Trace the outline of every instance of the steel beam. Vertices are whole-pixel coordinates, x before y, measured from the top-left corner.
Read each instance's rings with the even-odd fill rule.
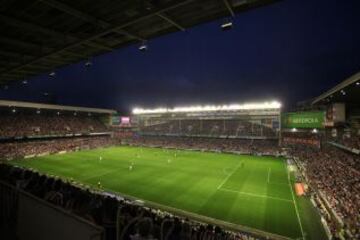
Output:
[[[232,17],[235,17],[235,13],[234,12],[231,5],[228,0],[223,0],[224,3],[227,9]]]
[[[187,30],[185,28],[173,20],[169,17],[167,16],[163,13],[160,13],[156,15],[158,16],[171,24],[178,28],[179,30],[183,31]]]
[[[52,36],[58,39],[68,39],[73,42],[75,41],[79,41],[79,38],[76,37],[72,35],[67,34],[50,29],[40,26],[39,25],[27,22],[11,17],[0,14],[0,21],[2,21],[6,24],[17,27],[21,29],[25,29],[29,31],[33,31],[41,33],[45,35]],[[91,47],[102,49],[110,51],[115,49],[110,47],[103,44],[93,43],[84,43],[87,45]]]
[[[64,47],[58,49],[48,54],[46,54],[38,58],[31,60],[26,63],[10,69],[0,72],[0,77],[2,73],[7,72],[15,71],[22,68],[33,64],[46,59],[46,58],[66,52],[73,48],[81,45],[86,42],[91,41],[111,32],[112,32],[123,29],[124,28],[138,22],[143,21],[160,13],[162,13],[179,7],[188,4],[195,0],[187,0],[185,1],[178,1],[177,0],[175,4],[168,4],[162,8],[156,9],[150,12],[149,13],[139,17],[134,17],[130,20],[126,22],[121,24],[105,30],[92,36],[85,38],[78,42],[70,44]]]
[[[86,22],[88,22],[103,29],[112,28],[112,24],[109,23],[103,20],[99,19],[81,11],[70,6],[60,2],[56,0],[40,0],[41,2],[66,13],[78,18]],[[120,34],[128,36],[134,38],[138,40],[142,41],[146,40],[141,37],[123,30],[118,29],[120,30],[114,31]]]

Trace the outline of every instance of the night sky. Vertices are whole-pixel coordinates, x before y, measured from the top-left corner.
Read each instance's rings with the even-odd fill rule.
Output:
[[[220,28],[221,20],[197,26],[184,32],[177,32],[148,41],[148,52],[142,53],[136,48],[140,45],[133,45],[92,59],[93,65],[89,68],[84,67],[84,62],[56,70],[56,78],[50,78],[47,74],[28,80],[27,86],[20,83],[10,84],[8,90],[0,89],[0,98],[35,101],[50,101],[60,104],[110,108],[122,111],[127,111],[134,107],[142,107],[177,106],[199,104],[220,104],[278,99],[288,108],[300,101],[315,97],[360,70],[360,0],[285,0],[275,4],[242,13],[234,19],[234,29],[222,33]],[[50,97],[41,96],[42,91],[50,93]]]

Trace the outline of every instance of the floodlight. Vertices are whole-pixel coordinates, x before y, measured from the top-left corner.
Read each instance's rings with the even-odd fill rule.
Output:
[[[296,128],[292,128],[291,131],[292,132],[297,132],[297,129]]]
[[[146,42],[144,41],[139,47],[138,49],[142,52],[143,52],[147,51],[147,47],[148,49]]]
[[[356,82],[356,85],[359,86],[360,84],[360,82]]]
[[[85,67],[89,67],[92,66],[92,62],[89,60],[88,59],[85,63]]]
[[[11,112],[16,113],[16,109],[15,108],[11,110],[13,111]]]
[[[25,85],[29,82],[27,80],[23,80],[22,83],[23,84]]]
[[[315,127],[312,131],[312,133],[318,133],[318,131]]]
[[[173,109],[165,108],[147,109],[137,108],[133,109],[133,113],[135,114],[158,113],[167,113],[174,112],[172,113],[181,112],[198,112],[221,111],[225,111],[246,110],[250,110],[273,109],[280,109],[282,104],[276,101],[271,101],[273,102],[255,103],[238,104],[226,105],[217,105],[219,106],[214,105],[200,106],[178,107],[172,108]]]
[[[42,113],[41,112],[39,108],[36,112],[38,114]]]
[[[51,77],[55,77],[56,75],[55,71],[53,71],[49,73],[50,78]]]
[[[226,31],[232,29],[233,25],[232,21],[227,21],[221,25],[221,27],[222,31]]]

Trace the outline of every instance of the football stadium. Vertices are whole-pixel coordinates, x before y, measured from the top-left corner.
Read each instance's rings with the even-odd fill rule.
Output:
[[[338,79],[336,84],[289,109],[284,101],[256,97],[243,101],[214,104],[144,104],[151,107],[126,106],[130,111],[98,107],[57,103],[50,93],[45,93],[46,101],[28,101],[11,98],[0,100],[0,239],[13,240],[83,239],[93,240],[291,240],[360,239],[360,71],[343,79]],[[225,19],[219,26],[221,33],[232,29],[235,16],[277,5],[278,1],[256,0],[248,1],[216,0],[196,1],[106,1],[92,4],[84,0],[76,2],[52,0],[48,1],[6,1],[0,14],[5,35],[0,37],[0,84],[7,93],[13,84],[30,85],[33,80],[24,80],[24,76],[35,77],[45,73],[51,79],[60,78],[55,69],[85,60],[85,68],[95,67],[88,56],[96,56],[141,42],[138,50],[144,55],[147,50],[147,40],[219,19]],[[35,43],[39,36],[45,36],[40,54]],[[60,41],[62,34],[67,34],[65,42]],[[21,17],[18,7],[23,8]],[[60,29],[75,29],[68,32]]]

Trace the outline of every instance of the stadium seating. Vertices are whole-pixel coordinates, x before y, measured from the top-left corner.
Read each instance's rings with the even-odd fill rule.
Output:
[[[279,153],[278,142],[275,140],[264,140],[238,139],[216,138],[175,137],[157,136],[139,136],[131,139],[126,142],[133,145],[136,145],[166,147],[184,149],[194,149],[214,151],[234,151],[243,153],[258,154],[263,154],[276,155]]]
[[[351,148],[360,149],[360,140],[359,136],[354,136],[356,137],[351,137],[342,139],[341,143],[345,146]]]
[[[84,115],[63,114],[59,115],[55,113],[42,113],[40,114],[24,112],[9,113],[1,112],[0,119],[0,137],[5,138],[37,136],[54,135],[79,134],[83,134],[95,132],[106,132],[108,128],[95,117]]]
[[[28,156],[33,156],[43,154],[48,154],[57,153],[63,151],[74,151],[84,149],[90,149],[100,147],[109,146],[114,144],[114,140],[107,136],[98,136],[94,137],[68,138],[42,140],[40,141],[17,141],[2,143],[0,143],[0,159],[11,159],[20,158]]]
[[[342,137],[333,138],[329,138],[330,141],[333,141],[340,144],[344,146],[352,149],[356,149],[360,150],[360,137],[355,135],[356,136],[351,135],[353,136],[346,137],[344,134]]]
[[[49,154],[61,151],[72,151],[87,148],[93,148],[101,146],[108,146],[112,141],[109,136],[87,138],[84,136],[81,138],[69,138],[69,135],[87,135],[93,133],[104,133],[110,131],[97,117],[86,114],[76,114],[68,112],[56,113],[58,112],[39,112],[27,110],[13,112],[5,111],[1,111],[0,118],[0,144],[0,159],[9,159],[23,157],[31,155],[44,154]],[[33,137],[37,138],[36,142]]]
[[[211,119],[204,120],[196,119],[190,120],[189,118],[184,120],[165,120],[159,123],[146,125],[140,127],[140,131],[142,134],[159,135],[168,135],[191,136],[210,136],[215,137],[219,136],[240,137],[262,137],[273,138],[277,136],[277,132],[267,124],[259,122],[251,122],[247,120],[243,120]]]
[[[360,120],[356,118],[349,121],[349,122],[346,126],[338,127],[335,129],[327,129],[326,132],[326,140],[329,141],[342,145],[347,148],[360,150]]]
[[[345,228],[352,232],[352,233],[356,240],[360,238],[360,221],[359,217],[360,211],[360,156],[344,151],[332,146],[328,145],[323,146],[322,150],[307,146],[293,145],[291,149],[291,155],[298,157],[304,169],[312,187],[319,191],[324,195],[331,206],[344,221],[345,223],[344,229]]]
[[[96,224],[104,227],[106,232],[106,240],[124,239],[138,240],[164,239],[199,240],[250,240],[263,239],[265,238],[255,237],[248,233],[227,231],[219,227],[196,222],[183,218],[174,216],[166,212],[136,205],[130,201],[125,199],[120,199],[113,196],[105,195],[81,188],[73,182],[66,182],[60,179],[50,177],[28,170],[8,165],[0,164],[0,180],[24,190],[55,205],[59,206],[70,212]]]

